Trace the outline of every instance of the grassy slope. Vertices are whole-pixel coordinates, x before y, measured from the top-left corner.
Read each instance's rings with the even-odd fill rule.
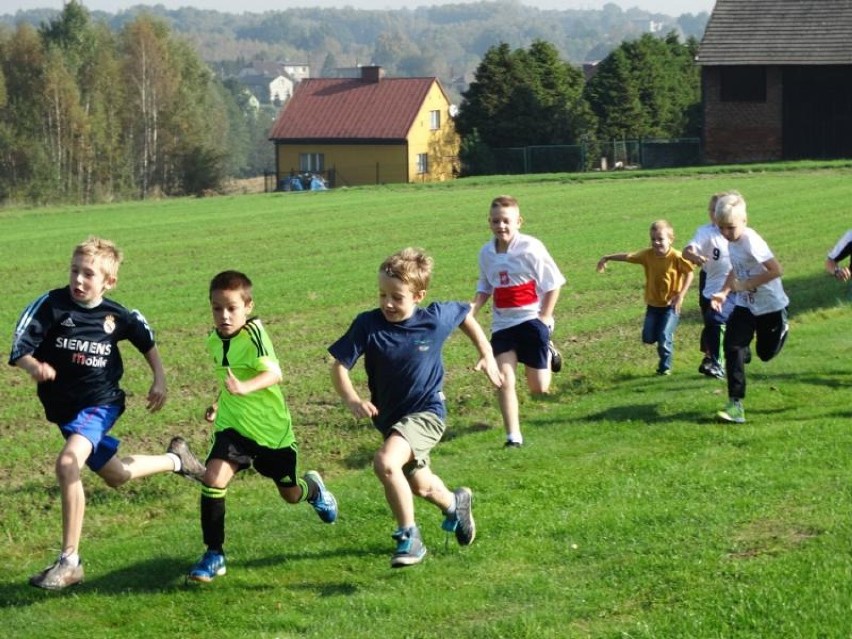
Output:
[[[89,581],[72,593],[55,596],[28,588],[25,578],[49,560],[58,544],[59,508],[51,467],[60,438],[43,419],[29,380],[9,366],[0,371],[0,447],[3,577],[0,581],[0,620],[8,636],[91,636],[299,637],[303,636],[668,637],[846,636],[852,617],[850,541],[848,315],[847,292],[820,273],[824,254],[846,228],[851,170],[841,167],[816,171],[656,174],[633,179],[489,178],[427,188],[398,187],[173,201],[67,210],[2,211],[2,273],[8,289],[0,324],[11,327],[23,306],[43,290],[62,284],[71,247],[89,232],[113,237],[127,253],[115,299],[142,310],[157,330],[171,381],[171,401],[162,413],[149,417],[141,406],[149,379],[140,357],[126,349],[126,387],[134,396],[118,428],[125,452],[158,452],[173,432],[182,432],[202,451],[208,434],[201,415],[214,390],[202,345],[209,323],[205,285],[218,269],[243,268],[255,280],[258,311],[271,332],[288,378],[284,383],[306,464],[323,470],[342,505],[340,524],[325,528],[307,508],[287,508],[259,478],[247,473],[233,484],[229,504],[229,575],[206,588],[184,588],[182,574],[200,552],[196,489],[172,477],[156,477],[112,492],[87,475],[89,501],[83,547]],[[552,398],[537,403],[522,395],[527,448],[504,452],[498,412],[483,380],[469,371],[474,352],[460,334],[446,349],[452,430],[433,460],[448,484],[466,483],[477,492],[478,543],[462,551],[439,536],[439,514],[417,504],[431,555],[426,565],[402,572],[387,569],[392,521],[368,465],[378,437],[366,424],[356,424],[341,410],[328,382],[325,346],[343,331],[357,311],[375,305],[374,269],[386,254],[406,244],[423,245],[438,262],[430,299],[470,298],[477,250],[489,235],[484,219],[490,198],[505,191],[517,195],[527,220],[524,230],[543,239],[569,278],[558,308],[557,339],[567,361]],[[606,275],[594,274],[594,264],[602,253],[643,247],[653,218],[671,219],[681,247],[700,223],[709,194],[732,187],[747,196],[751,221],[783,263],[793,323],[791,340],[778,360],[749,367],[748,425],[734,428],[715,425],[710,417],[724,400],[723,386],[695,374],[699,323],[693,295],[677,335],[676,374],[667,380],[654,378],[654,351],[639,344],[642,275],[631,265],[613,264]]]

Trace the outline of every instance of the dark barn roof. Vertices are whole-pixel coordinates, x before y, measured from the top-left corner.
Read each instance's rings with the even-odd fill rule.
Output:
[[[717,0],[700,45],[696,60],[699,65],[852,65],[852,0]]]

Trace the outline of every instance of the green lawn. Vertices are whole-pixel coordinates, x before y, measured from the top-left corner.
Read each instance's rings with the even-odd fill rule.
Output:
[[[0,315],[8,340],[20,311],[41,292],[64,285],[72,247],[91,232],[114,239],[127,254],[113,298],[144,313],[157,332],[170,383],[170,403],[157,415],[143,410],[150,375],[140,355],[124,347],[129,409],[116,428],[124,453],[163,451],[171,435],[181,433],[202,452],[210,434],[202,415],[216,389],[203,344],[211,322],[207,299],[208,279],[224,268],[244,269],[255,282],[256,309],[276,344],[304,465],[320,470],[341,504],[337,525],[322,525],[308,506],[287,506],[267,481],[245,472],[230,487],[228,502],[228,574],[205,586],[185,585],[183,575],[202,552],[196,486],[178,477],[160,476],[108,490],[91,472],[85,476],[88,503],[82,548],[87,582],[61,594],[28,587],[26,578],[53,560],[60,544],[60,510],[52,463],[62,443],[57,429],[45,421],[32,383],[19,369],[0,367],[0,566],[0,635],[7,637],[258,637],[440,637],[847,638],[852,624],[852,523],[849,289],[821,272],[825,254],[849,226],[852,166],[841,163],[581,176],[560,175],[470,179],[426,187],[404,186],[119,204],[77,208],[0,211],[0,273],[8,291]],[[483,376],[472,371],[476,351],[459,332],[445,350],[450,418],[447,439],[433,452],[433,468],[450,485],[470,485],[476,494],[477,542],[461,550],[440,531],[440,513],[418,501],[418,520],[430,553],[423,565],[393,572],[389,567],[394,522],[369,464],[380,438],[368,423],[355,423],[330,387],[326,349],[360,312],[377,303],[375,273],[382,258],[407,244],[425,247],[437,260],[430,300],[473,298],[478,248],[489,238],[486,215],[491,198],[504,192],[519,198],[527,232],[544,240],[568,279],[557,308],[556,341],[566,360],[551,397],[537,401],[520,392],[525,448],[505,451],[496,401]],[[594,271],[601,254],[646,247],[650,222],[663,216],[674,224],[678,249],[706,219],[706,201],[714,191],[738,189],[748,201],[750,222],[769,243],[785,270],[784,283],[791,300],[791,337],[777,360],[750,364],[746,425],[717,425],[712,416],[725,402],[724,384],[699,375],[697,292],[691,291],[676,338],[674,375],[657,378],[655,349],[639,343],[643,313],[641,268],[614,263],[604,275]],[[364,386],[360,366],[352,377]]]

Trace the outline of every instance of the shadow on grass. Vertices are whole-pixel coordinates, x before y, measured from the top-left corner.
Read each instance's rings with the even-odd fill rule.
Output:
[[[801,277],[783,277],[783,284],[790,301],[789,311],[791,317],[810,311],[827,308],[833,308],[844,302],[852,299],[852,286],[844,284],[839,284],[837,280],[821,272],[820,273]],[[821,264],[825,256],[819,256],[816,261]]]
[[[170,556],[134,563],[105,574],[89,576],[80,584],[61,591],[47,591],[30,586],[25,577],[21,581],[0,583],[0,608],[23,607],[41,603],[47,597],[77,597],[91,595],[100,597],[113,595],[154,593],[158,594],[195,585],[184,578],[194,562],[186,557],[176,557]],[[302,552],[273,555],[241,561],[229,561],[229,568],[244,569],[283,566],[290,562],[326,560],[332,557],[356,558],[361,557],[384,558],[389,552],[387,544],[361,544],[358,548],[325,549],[314,552]],[[321,596],[327,596],[351,594],[352,586],[343,583],[335,585],[325,584],[319,588]]]
[[[121,594],[129,591],[138,592],[160,593],[174,588],[178,582],[182,583],[185,572],[189,564],[185,557],[160,557],[155,559],[136,563],[103,575],[88,577],[80,584],[61,591],[50,591],[39,589],[29,585],[26,579],[19,582],[0,584],[0,608],[26,606],[39,603],[46,597],[73,596],[92,594],[100,595]]]

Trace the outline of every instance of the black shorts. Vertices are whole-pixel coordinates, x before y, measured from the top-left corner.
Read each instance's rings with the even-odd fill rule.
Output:
[[[531,369],[549,369],[549,363],[548,356],[549,352],[550,330],[540,319],[534,319],[493,333],[490,340],[495,357],[506,352],[515,351],[518,361]]]
[[[297,485],[298,469],[298,450],[296,444],[286,448],[272,449],[263,446],[233,429],[226,429],[214,433],[213,444],[207,458],[207,464],[213,459],[225,460],[238,466],[238,472],[253,466],[260,475],[270,478],[278,485],[284,487],[289,487]]]

